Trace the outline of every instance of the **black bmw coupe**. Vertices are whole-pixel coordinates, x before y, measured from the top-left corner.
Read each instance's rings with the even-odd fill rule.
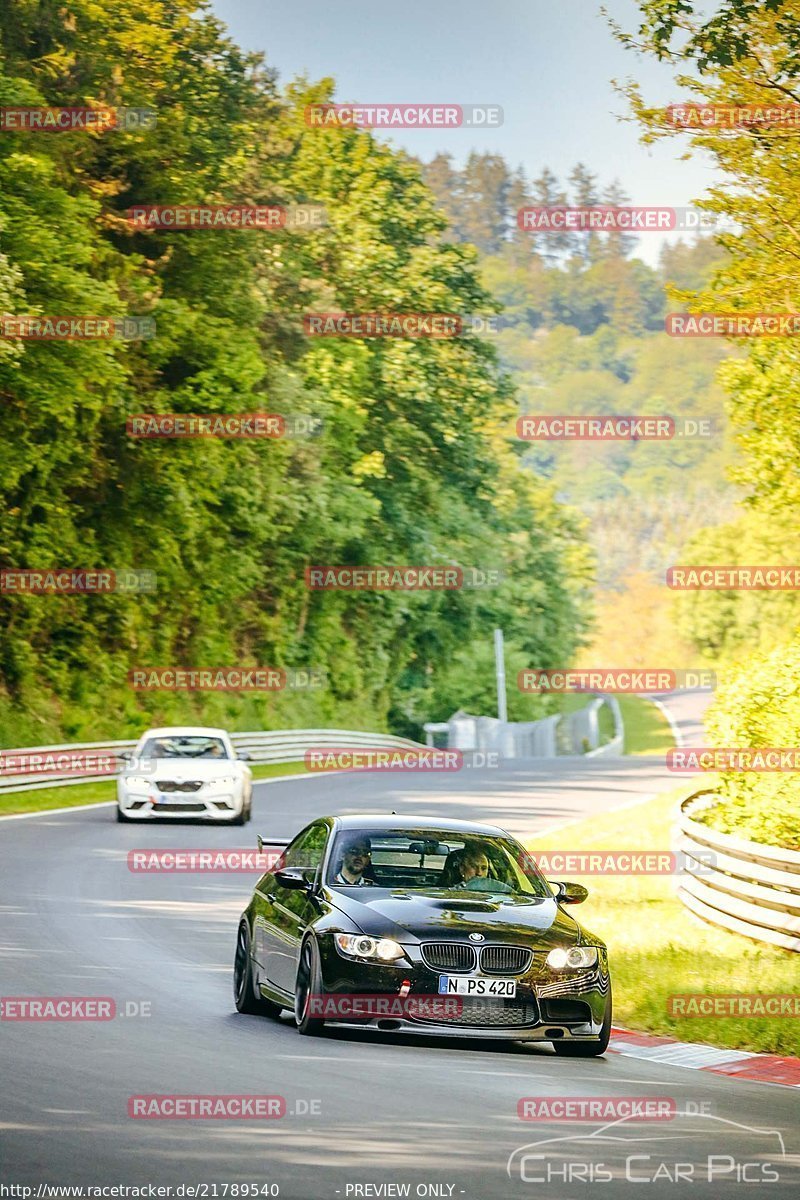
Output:
[[[612,1001],[606,946],[564,909],[587,898],[586,889],[576,884],[547,882],[529,852],[499,827],[468,822],[398,817],[394,814],[318,818],[299,833],[258,883],[239,923],[234,970],[235,1005],[240,1012],[275,1016],[292,1009],[298,1031],[309,1036],[321,1033],[328,1022],[342,1022],[377,1029],[462,1037],[549,1041],[560,1055],[595,1056],[606,1051],[611,1027]]]

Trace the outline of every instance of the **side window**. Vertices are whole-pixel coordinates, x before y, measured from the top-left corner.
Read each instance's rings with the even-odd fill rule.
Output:
[[[283,858],[282,866],[307,868],[316,870],[321,864],[328,835],[328,826],[324,823],[318,822],[303,833],[288,847]]]

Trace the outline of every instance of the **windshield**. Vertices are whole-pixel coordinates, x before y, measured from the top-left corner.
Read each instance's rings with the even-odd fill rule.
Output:
[[[199,735],[177,736],[178,735],[147,739],[140,753],[141,759],[169,758],[195,759],[199,758],[224,760],[229,758],[224,742],[218,738]]]
[[[514,839],[432,829],[408,830],[365,829],[340,830],[334,844],[329,866],[328,883],[335,887],[373,886],[422,892],[442,891],[526,895],[552,898],[553,893],[526,851]]]

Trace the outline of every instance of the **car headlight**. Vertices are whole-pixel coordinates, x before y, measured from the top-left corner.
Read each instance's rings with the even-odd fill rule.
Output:
[[[205,786],[210,789],[225,788],[234,786],[238,779],[234,776],[219,778],[207,782]]]
[[[574,947],[567,949],[558,947],[550,951],[546,958],[546,964],[553,969],[578,968],[586,968],[596,966],[598,961],[597,947]]]
[[[154,786],[153,781],[146,778],[136,777],[122,777],[121,782],[123,786],[129,790],[140,792],[147,792]]]
[[[402,946],[394,940],[383,938],[377,939],[364,935],[336,934],[335,939],[337,947],[342,954],[348,957],[374,959],[386,962],[392,961],[403,956],[404,952]]]

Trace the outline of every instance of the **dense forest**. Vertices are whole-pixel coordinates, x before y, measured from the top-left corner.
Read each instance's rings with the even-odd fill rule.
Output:
[[[578,515],[556,499],[556,485],[524,467],[512,428],[517,409],[511,380],[492,345],[469,331],[456,338],[310,338],[302,314],[318,310],[480,312],[496,310],[470,246],[454,242],[416,163],[362,130],[308,128],[303,108],[332,97],[332,80],[277,87],[275,72],[260,57],[240,51],[209,11],[188,0],[61,4],[20,0],[0,13],[0,105],[146,108],[156,115],[145,127],[48,131],[6,127],[0,140],[0,303],[5,314],[150,318],[156,336],[140,339],[37,341],[11,336],[0,340],[0,568],[109,568],[153,571],[158,585],[149,593],[86,595],[0,595],[0,734],[7,745],[134,733],[146,722],[200,716],[242,728],[323,723],[418,732],[420,723],[492,691],[491,673],[475,672],[476,697],[464,696],[463,663],[483,663],[495,624],[505,628],[512,663],[558,664],[571,658],[589,626],[590,555]],[[313,667],[327,685],[268,695],[132,692],[126,680],[132,666]],[[309,414],[323,423],[319,436],[260,440],[137,440],[126,436],[126,418],[139,413],[255,413]],[[465,565],[503,573],[498,588],[424,592],[309,591],[304,571],[316,564]],[[131,224],[130,206],[176,204],[322,205],[327,222],[313,229],[169,231]],[[516,716],[533,712],[532,698],[512,697]]]
[[[685,421],[702,422],[707,435],[648,442],[533,442],[527,447],[522,460],[539,478],[553,481],[559,498],[581,510],[594,552],[597,584],[596,629],[581,661],[643,666],[661,663],[688,666],[703,656],[687,632],[676,640],[676,603],[663,587],[664,573],[699,529],[732,518],[739,491],[729,477],[736,453],[717,368],[738,352],[723,340],[679,340],[664,335],[665,313],[683,308],[709,285],[727,257],[714,237],[704,236],[663,245],[656,269],[640,259],[643,237],[585,232],[535,233],[518,228],[517,211],[525,206],[623,204],[630,202],[617,180],[601,186],[584,164],[577,164],[563,184],[548,168],[533,182],[495,155],[471,154],[461,170],[444,154],[422,168],[449,222],[448,237],[470,240],[480,249],[481,280],[504,306],[495,342],[503,364],[513,376],[522,413],[671,415],[680,428]],[[635,611],[636,621],[620,621],[620,611]]]
[[[335,723],[418,735],[422,721],[447,717],[456,707],[493,711],[492,628],[506,630],[509,672],[581,661],[623,665],[734,663],[758,648],[761,692],[796,654],[794,594],[706,593],[674,599],[663,586],[664,569],[676,561],[797,561],[798,378],[791,339],[752,345],[665,336],[663,315],[674,308],[793,308],[785,266],[797,257],[793,236],[797,144],[766,131],[741,139],[706,130],[693,136],[736,184],[704,202],[743,232],[676,243],[649,267],[628,234],[549,234],[519,229],[515,214],[523,205],[626,203],[623,185],[578,163],[564,182],[545,167],[533,181],[492,153],[419,162],[362,129],[309,127],[303,109],[334,97],[334,81],[279,83],[269,63],[236,47],[208,9],[186,0],[58,4],[53,0],[20,0],[0,11],[0,106],[146,107],[156,118],[144,126],[49,133],[7,126],[0,137],[0,304],[5,315],[131,316],[153,322],[155,337],[56,341],[0,337],[0,568],[105,568],[152,571],[156,590],[132,594],[29,596],[0,591],[0,736],[7,745],[137,733],[144,722],[199,717],[245,728]],[[645,4],[640,49],[700,69],[706,91],[767,98],[791,72],[794,49],[778,14],[725,0],[732,32],[683,21],[686,46],[670,50],[677,19],[667,0]],[[514,431],[518,414],[668,414],[708,422],[711,434],[671,442],[521,443]],[[325,686],[266,694],[133,692],[126,682],[131,667],[171,665],[312,668]],[[464,566],[500,573],[498,587],[419,592],[315,591],[306,586],[306,568],[318,564]],[[138,413],[260,413],[313,418],[318,435],[249,440],[131,439],[125,421]],[[319,205],[326,221],[310,228],[164,230],[130,222],[132,205]],[[313,338],[303,315],[321,311],[454,313],[496,319],[487,333],[470,324],[453,338]],[[756,702],[749,680],[735,676],[718,712],[746,737]],[[632,87],[629,95],[648,139],[672,133]],[[777,65],[769,81],[736,32],[747,26]],[[528,719],[550,703],[509,690],[511,718]]]

